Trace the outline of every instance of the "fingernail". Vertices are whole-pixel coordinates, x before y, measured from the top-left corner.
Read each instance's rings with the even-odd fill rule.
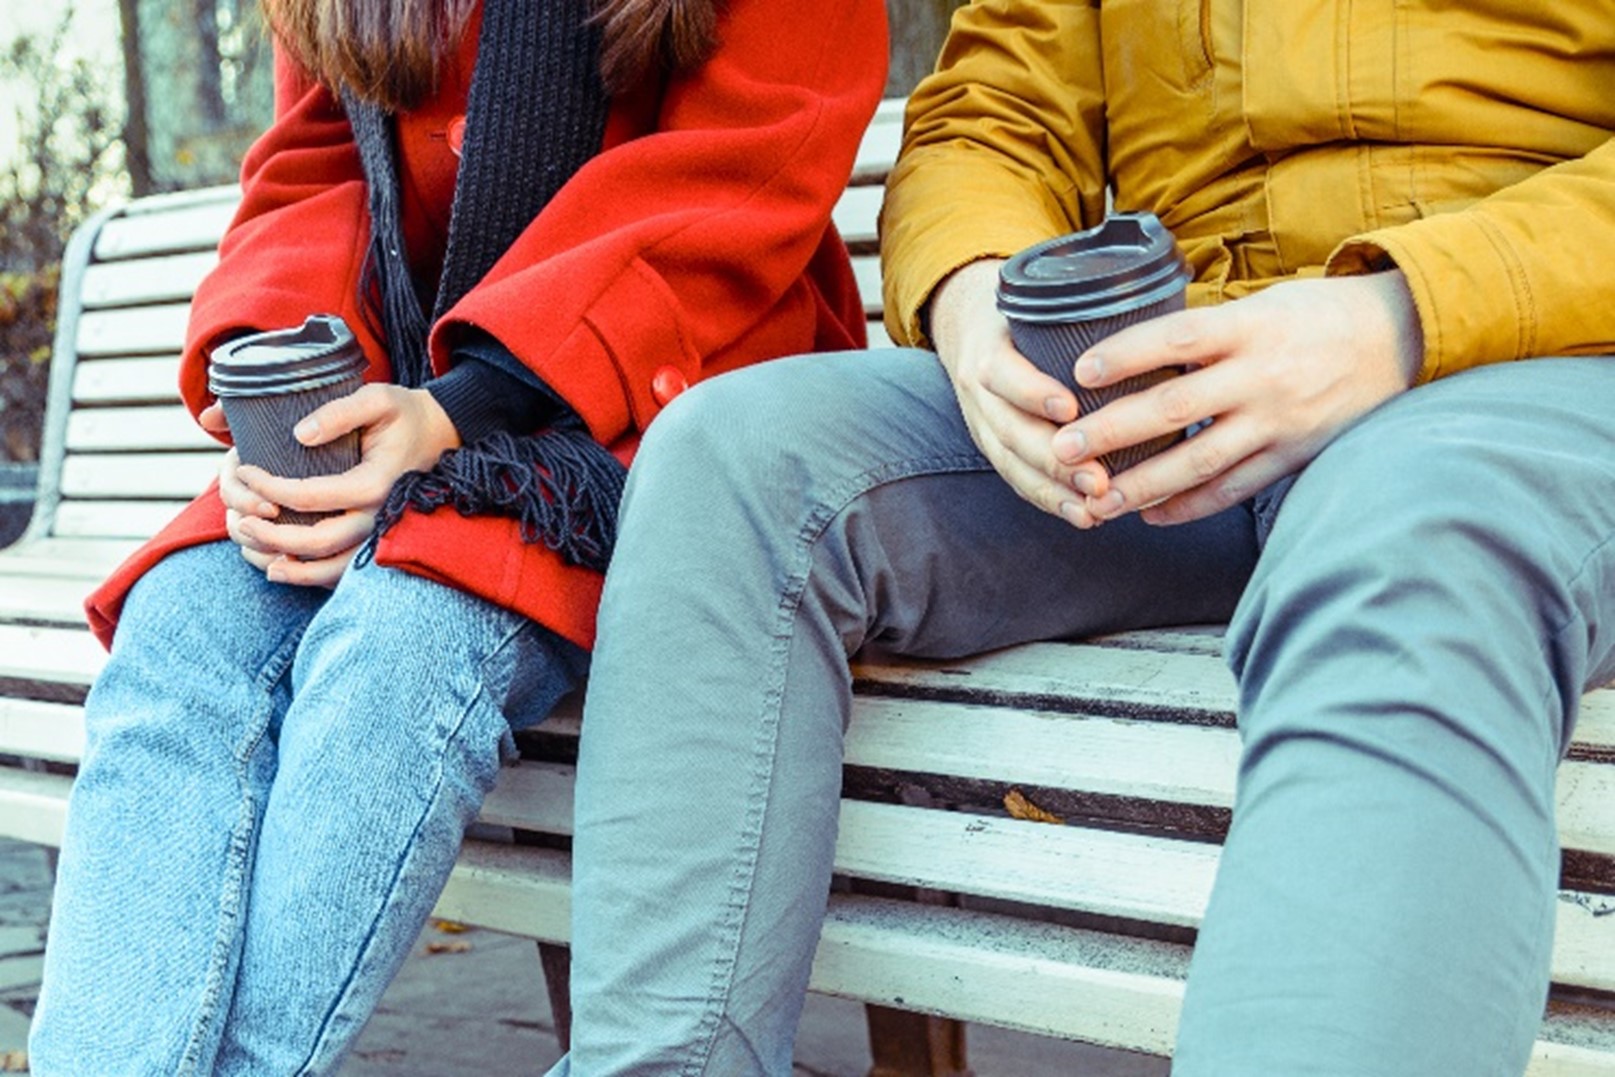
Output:
[[[1079,528],[1089,526],[1091,519],[1078,503],[1070,501],[1062,501],[1059,507],[1060,514],[1068,523]]]
[[[1086,471],[1078,471],[1072,477],[1071,486],[1085,497],[1094,497],[1098,491],[1098,485],[1092,474]]]
[[[319,431],[319,422],[312,418],[305,418],[296,424],[293,429],[294,434],[299,440],[306,441],[316,436]]]
[[[1092,508],[1093,513],[1104,518],[1109,518],[1120,512],[1125,504],[1124,495],[1118,490],[1113,489],[1105,495],[1094,502]]]
[[[1087,453],[1087,439],[1080,429],[1065,429],[1056,433],[1053,440],[1053,448],[1057,456],[1064,462],[1073,463],[1083,459]]]
[[[278,514],[278,506],[272,503],[266,501],[262,501],[255,507],[259,516],[272,516]]]
[[[266,571],[266,577],[270,582],[277,583],[285,582],[286,578],[286,573],[281,561],[277,560],[270,563]]]
[[[1104,372],[1104,361],[1099,355],[1089,354],[1080,358],[1075,367],[1075,377],[1078,382],[1085,385],[1089,385],[1102,377]]]
[[[1044,400],[1045,415],[1053,421],[1064,421],[1070,417],[1066,401],[1060,397],[1050,396]]]

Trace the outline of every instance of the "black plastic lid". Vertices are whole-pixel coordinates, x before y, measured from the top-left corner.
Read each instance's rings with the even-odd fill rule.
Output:
[[[340,316],[320,314],[309,316],[301,326],[251,334],[230,341],[211,352],[209,368],[209,389],[215,396],[256,396],[305,391],[338,382],[366,369],[367,361],[353,334]]]
[[[1101,225],[1042,242],[1016,254],[1001,269],[997,295],[999,310],[1020,321],[1071,321],[1113,316],[1166,299],[1187,284],[1192,275],[1170,232],[1152,212],[1112,214]]]

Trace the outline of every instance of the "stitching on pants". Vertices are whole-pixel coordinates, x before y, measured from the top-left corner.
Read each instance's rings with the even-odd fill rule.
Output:
[[[888,483],[921,476],[988,471],[992,467],[977,453],[944,454],[888,463],[862,472],[835,488],[809,512],[796,537],[798,566],[785,581],[778,609],[778,620],[767,674],[769,686],[753,747],[754,766],[735,867],[719,931],[719,952],[714,961],[706,1008],[696,1029],[697,1052],[682,1069],[683,1077],[700,1077],[705,1073],[727,1003],[750,902],[763,822],[770,796],[784,689],[784,668],[796,628],[796,615],[807,589],[813,549],[831,523],[855,500]]]
[[[240,943],[240,926],[245,918],[245,903],[256,835],[258,812],[250,784],[251,762],[263,740],[273,713],[275,688],[288,676],[307,625],[306,621],[283,639],[255,680],[255,688],[262,693],[262,706],[244,739],[234,753],[237,780],[243,794],[238,819],[230,835],[225,874],[221,884],[218,924],[208,965],[198,1021],[182,1052],[179,1072],[183,1075],[199,1072],[203,1044],[215,1022],[225,1019],[220,1003],[228,1004],[234,986],[225,982],[226,969],[231,963],[231,955]]]

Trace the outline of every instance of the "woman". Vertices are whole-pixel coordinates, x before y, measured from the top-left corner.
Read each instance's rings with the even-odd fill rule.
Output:
[[[516,728],[540,720],[585,670],[620,475],[644,428],[690,381],[782,353],[853,345],[862,337],[860,301],[829,214],[883,85],[885,16],[878,0],[801,5],[791,0],[613,0],[531,4],[521,0],[271,0],[265,7],[278,44],[276,119],[243,162],[243,203],[193,307],[181,374],[183,399],[212,433],[228,432],[207,387],[207,354],[224,341],[332,312],[349,324],[368,355],[370,385],[307,416],[296,436],[312,446],[358,430],[362,462],[334,478],[292,480],[225,459],[219,481],[90,597],[91,624],[113,655],[86,703],[87,746],[70,808],[31,1057],[38,1075],[322,1073],[333,1069],[413,943]],[[336,513],[309,526],[276,523],[280,509]]]
[[[862,645],[943,658],[1030,640],[1226,618],[1243,745],[1237,806],[1193,959],[1172,1070],[1182,1077],[1288,1074],[1520,1077],[1542,1016],[1558,877],[1553,778],[1584,688],[1615,678],[1615,305],[1615,18],[1600,0],[1527,8],[1400,0],[1092,4],[1010,0],[960,9],[937,71],[915,90],[881,222],[888,327],[896,340],[935,348],[777,362],[704,385],[669,410],[636,460],[603,607],[579,761],[574,856],[572,1074],[785,1074],[831,874],[851,653]],[[1108,194],[1121,209],[1154,211],[1176,234],[1195,273],[1188,310],[1123,330],[1077,360],[1074,377],[1094,388],[1170,364],[1188,373],[1079,417],[1075,395],[1016,353],[993,295],[1002,258],[1103,216]],[[1096,458],[1209,419],[1198,435],[1111,479]]]

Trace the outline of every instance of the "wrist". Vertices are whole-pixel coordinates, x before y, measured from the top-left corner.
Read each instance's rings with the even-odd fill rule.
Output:
[[[421,417],[423,455],[430,455],[428,467],[433,466],[443,453],[460,447],[463,443],[460,433],[448,412],[431,392],[423,388],[408,389]]]
[[[959,354],[964,336],[984,318],[1001,318],[996,309],[996,293],[999,270],[1005,259],[987,258],[968,263],[952,272],[940,282],[927,306],[930,339],[945,367],[951,370],[953,357]]]
[[[1392,269],[1364,278],[1374,284],[1386,326],[1386,346],[1391,354],[1396,371],[1404,387],[1411,387],[1417,380],[1423,364],[1424,343],[1421,320],[1407,279],[1400,269]]]

